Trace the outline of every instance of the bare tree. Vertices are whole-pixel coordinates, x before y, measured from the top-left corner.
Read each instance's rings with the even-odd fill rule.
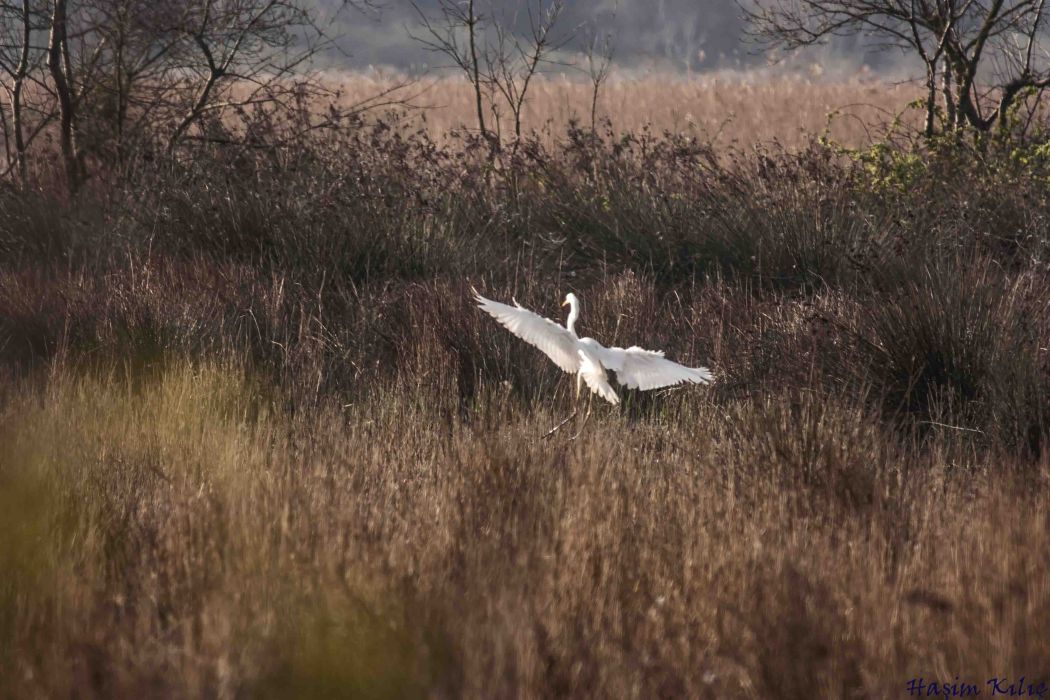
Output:
[[[500,104],[506,105],[512,115],[515,143],[521,142],[522,115],[530,87],[534,79],[546,65],[554,63],[553,55],[572,38],[573,32],[556,35],[556,27],[564,8],[563,0],[537,0],[526,4],[528,32],[525,36],[516,33],[513,18],[508,22],[502,21],[493,15],[483,16],[476,11],[475,0],[439,0],[437,15],[433,18],[413,3],[422,28],[420,33],[412,33],[412,37],[427,49],[443,55],[451,61],[452,66],[463,73],[472,84],[479,131],[496,151],[501,146]],[[486,110],[493,115],[492,124],[486,121]]]
[[[0,70],[7,76],[3,86],[7,94],[10,107],[10,120],[5,108],[0,108],[0,122],[3,126],[7,164],[4,174],[15,170],[23,187],[28,183],[28,147],[50,120],[52,113],[49,93],[41,82],[38,72],[45,58],[45,47],[33,43],[38,30],[48,24],[44,3],[20,0],[16,2],[0,2]],[[31,95],[27,95],[26,86],[36,88]]]
[[[295,92],[305,87],[296,71],[317,52],[317,44],[308,41],[301,48],[297,44],[306,36],[321,37],[303,3],[284,0],[197,0],[185,20],[181,30],[196,52],[185,67],[196,76],[191,97],[168,139],[168,150],[173,151],[189,129],[206,117],[259,104],[280,104],[288,107]]]
[[[440,0],[437,18],[432,18],[413,2],[413,7],[418,15],[423,31],[419,34],[409,33],[413,38],[429,50],[442,54],[451,61],[453,66],[464,73],[470,82],[474,92],[476,116],[479,133],[492,144],[499,142],[487,127],[485,117],[486,93],[491,93],[491,85],[483,76],[478,44],[482,26],[485,20],[476,10],[475,0]],[[462,43],[464,32],[466,43]]]
[[[1030,93],[1038,94],[1050,84],[1050,67],[1045,56],[1045,0],[755,0],[743,8],[755,36],[770,45],[791,50],[824,42],[834,37],[861,34],[873,36],[882,47],[902,49],[921,59],[926,71],[926,134],[933,135],[938,112],[942,115],[946,132],[966,127],[985,133],[997,125],[1005,129],[1008,125],[1007,116],[1019,98]],[[942,90],[937,95],[938,77]]]
[[[84,107],[92,110],[94,150],[97,156],[121,162],[152,137],[151,131],[158,121],[165,119],[172,103],[172,96],[184,82],[183,67],[190,64],[182,32],[191,7],[185,3],[167,3],[158,5],[147,0],[81,0],[85,15],[81,30],[97,38],[99,54],[93,86],[93,99]]]
[[[513,117],[515,144],[521,140],[521,117],[530,84],[544,64],[552,63],[552,54],[564,45],[570,36],[555,37],[554,29],[564,8],[562,0],[556,0],[545,7],[527,6],[529,33],[527,37],[522,38],[510,32],[503,23],[494,23],[495,41],[487,47],[485,58],[488,79],[507,104]]]
[[[87,178],[89,156],[96,156],[108,140],[109,128],[115,123],[118,133],[123,135],[130,99],[138,74],[133,65],[131,32],[132,16],[140,19],[151,14],[150,6],[141,1],[127,0],[52,0],[48,29],[47,65],[51,86],[58,104],[60,148],[70,193],[75,193]],[[151,31],[136,38],[140,46],[153,46],[163,38]],[[121,95],[114,110],[108,109],[114,84]]]
[[[592,134],[596,133],[597,117],[597,108],[600,90],[608,78],[612,63],[614,49],[613,36],[609,31],[601,35],[595,27],[586,46],[587,73],[592,89],[591,93],[590,122]]]
[[[69,49],[68,12],[67,0],[54,0],[50,22],[50,29],[47,56],[47,64],[58,100],[60,115],[60,147],[66,173],[68,186],[71,192],[76,192],[82,180],[82,162],[77,142],[77,102],[73,80],[72,62]]]
[[[15,173],[23,185],[30,179],[30,144],[54,122],[68,192],[75,193],[91,174],[119,166],[133,157],[177,156],[188,142],[245,147],[273,146],[277,140],[290,141],[307,130],[337,127],[347,115],[375,107],[405,104],[398,96],[409,83],[402,83],[350,106],[337,104],[337,94],[310,67],[311,59],[332,43],[315,19],[316,4],[307,0],[0,0],[0,84],[8,99],[0,101],[0,121],[7,164],[0,177]],[[344,0],[339,6],[368,10],[375,8],[371,0]],[[41,156],[51,157],[50,150],[40,149]]]

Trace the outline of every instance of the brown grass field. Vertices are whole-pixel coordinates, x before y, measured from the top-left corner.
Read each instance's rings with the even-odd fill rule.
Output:
[[[1010,154],[923,153],[886,164],[854,163],[811,142],[827,108],[863,99],[890,109],[902,87],[621,83],[605,96],[616,130],[629,131],[652,119],[656,134],[535,144],[494,166],[479,145],[441,135],[464,118],[463,91],[438,90],[447,107],[426,112],[433,139],[382,123],[256,155],[201,148],[191,162],[139,170],[119,187],[100,179],[77,203],[39,192],[0,191],[0,697],[155,698],[548,698],[905,698],[909,680],[989,687],[989,678],[1050,682],[1050,404],[1050,180],[1037,159],[1021,168]],[[598,405],[576,441],[568,430],[539,439],[571,409],[571,380],[473,306],[469,287],[553,315],[567,290],[583,298],[582,331],[609,345],[643,344],[716,372],[717,384],[645,393],[622,390],[623,406]],[[544,82],[530,123],[562,124],[582,98],[575,87]],[[659,132],[692,119],[707,132],[729,111],[737,114],[713,145]]]
[[[921,115],[906,106],[921,94],[916,83],[890,83],[863,72],[851,79],[824,78],[817,75],[727,72],[693,76],[612,74],[600,91],[597,114],[599,122],[607,121],[615,132],[636,132],[644,128],[685,134],[723,146],[745,146],[776,141],[789,148],[805,147],[821,134],[850,147],[868,144],[881,126],[900,116],[908,124],[918,123]],[[523,116],[524,130],[559,135],[572,118],[589,129],[592,86],[579,76],[543,75],[532,85]],[[471,84],[458,77],[424,78],[399,93],[420,109],[408,111],[408,121],[439,137],[456,128],[476,125]],[[346,104],[357,104],[405,79],[380,73],[329,76],[325,82],[338,87]],[[503,129],[513,128],[504,108]]]

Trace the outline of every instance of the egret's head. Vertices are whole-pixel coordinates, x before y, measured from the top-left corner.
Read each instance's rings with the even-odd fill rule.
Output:
[[[566,296],[563,302],[562,301],[562,306],[568,306],[572,308],[578,307],[579,301],[575,294],[570,292]]]

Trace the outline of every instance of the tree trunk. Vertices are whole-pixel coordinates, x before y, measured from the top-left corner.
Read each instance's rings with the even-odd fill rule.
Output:
[[[15,142],[17,167],[21,186],[26,187],[28,183],[28,170],[24,132],[24,125],[22,103],[22,98],[24,83],[28,73],[30,48],[31,24],[29,0],[23,0],[21,9],[22,37],[22,42],[19,60],[14,76],[12,90],[12,126]]]
[[[75,135],[76,116],[75,105],[69,80],[68,68],[67,27],[66,0],[55,0],[51,23],[47,62],[58,99],[60,112],[60,146],[67,177],[67,185],[71,194],[75,194],[80,185],[80,166]]]
[[[936,94],[936,87],[937,70],[935,61],[928,61],[926,66],[927,70],[927,84],[926,115],[924,129],[924,134],[926,138],[932,138],[935,132],[936,110],[937,95]]]
[[[946,131],[955,131],[958,127],[958,114],[956,104],[956,97],[953,93],[952,85],[953,77],[950,59],[945,55],[944,62],[944,71],[942,81],[942,89],[945,108]]]
[[[591,99],[590,119],[592,136],[596,134],[596,125],[597,105],[599,94],[600,82],[594,81]]]
[[[483,137],[491,141],[485,122],[483,104],[479,62],[476,45],[476,31],[477,19],[474,9],[474,0],[469,0],[468,7],[468,23],[467,23],[472,74],[472,78],[475,94],[476,110],[479,128]]]

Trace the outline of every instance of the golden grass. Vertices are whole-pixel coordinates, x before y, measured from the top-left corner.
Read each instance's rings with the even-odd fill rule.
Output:
[[[614,74],[599,96],[598,120],[608,119],[615,132],[636,131],[643,127],[692,134],[720,145],[732,144],[747,145],[777,141],[790,148],[803,147],[825,132],[838,142],[855,147],[869,142],[873,130],[902,113],[909,122],[918,122],[920,115],[906,106],[919,95],[916,85],[887,82],[865,74],[853,79],[837,80],[755,72],[700,74],[692,76]],[[577,77],[549,75],[539,77],[530,89],[523,120],[525,130],[561,132],[571,118],[590,128],[591,85]],[[438,138],[454,128],[476,128],[472,86],[460,77],[425,78],[402,92],[423,108],[410,114],[410,122],[424,127]],[[396,84],[396,77],[360,73],[328,76],[330,83],[340,87],[345,102],[353,105]],[[505,109],[502,128],[505,134],[513,128]]]
[[[910,677],[946,679],[1045,673],[1050,637],[1038,622],[1050,612],[1050,508],[1042,494],[1046,468],[1022,480],[1003,463],[977,462],[949,443],[922,454],[893,442],[863,410],[827,397],[786,393],[715,406],[699,391],[668,396],[659,415],[644,420],[600,409],[579,441],[535,439],[557,417],[544,408],[524,412],[491,386],[467,423],[448,423],[409,388],[390,388],[373,399],[292,416],[236,361],[197,364],[175,361],[148,376],[59,372],[44,386],[6,401],[0,435],[0,557],[0,693],[6,696],[153,697],[298,697],[515,696],[898,697]]]

